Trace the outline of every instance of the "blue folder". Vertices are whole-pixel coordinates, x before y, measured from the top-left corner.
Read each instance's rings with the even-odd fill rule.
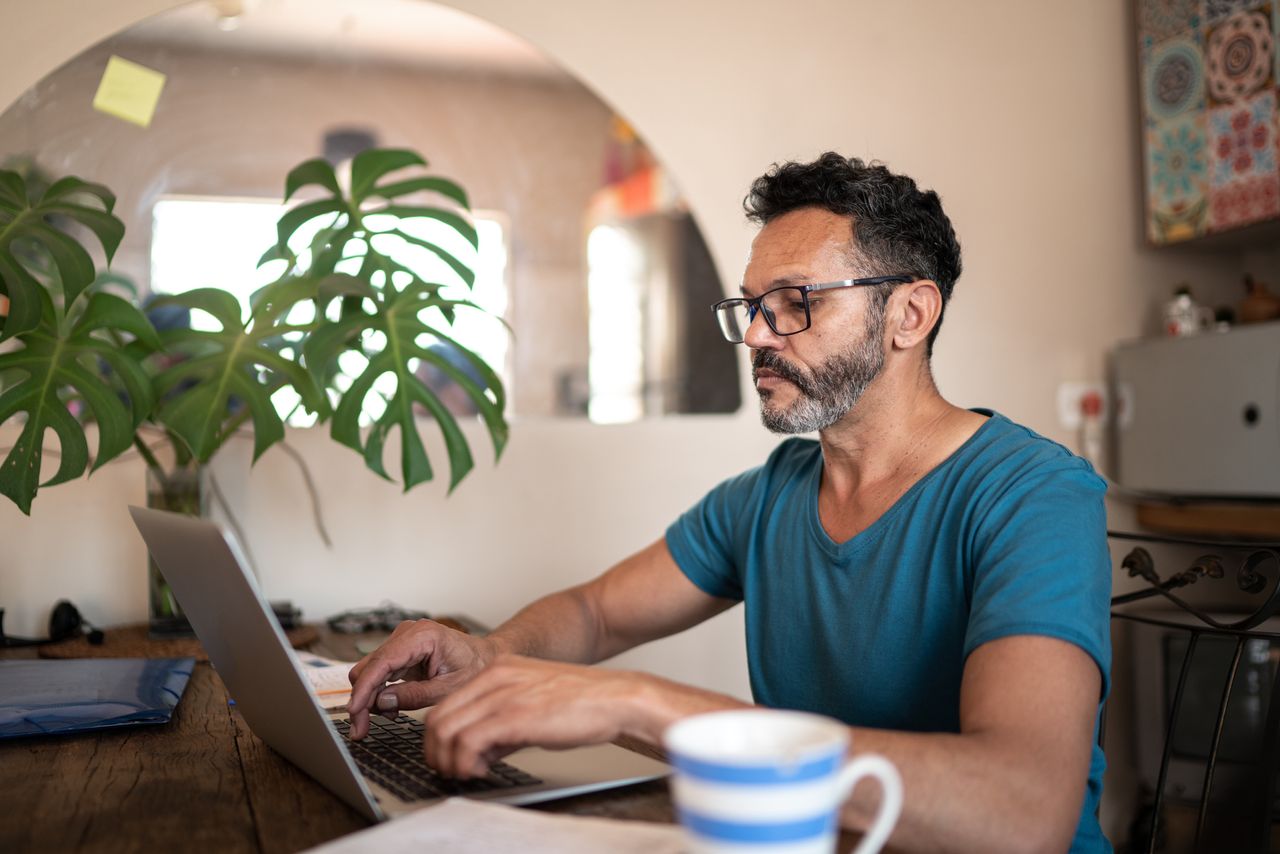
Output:
[[[183,693],[194,666],[194,658],[148,659],[85,659],[0,661],[0,739],[29,736],[71,733],[145,724],[160,724],[169,721]]]

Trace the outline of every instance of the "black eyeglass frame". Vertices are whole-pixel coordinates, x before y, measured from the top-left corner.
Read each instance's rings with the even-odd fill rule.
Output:
[[[872,286],[884,284],[903,284],[916,281],[918,277],[906,274],[847,279],[829,282],[803,285],[786,285],[771,289],[754,298],[740,297],[727,298],[716,302],[710,307],[718,317],[722,308],[731,304],[739,303],[746,304],[748,311],[748,325],[753,322],[758,312],[763,314],[768,326],[775,335],[784,336],[794,335],[807,330],[811,325],[811,320],[809,296],[811,292],[851,287]],[[804,309],[805,321],[802,328],[790,332],[781,332],[777,329],[773,313],[765,308],[762,301],[771,294],[781,290],[795,290],[800,292]],[[742,338],[736,341],[732,338],[723,323],[719,323],[721,330],[730,343],[745,343],[745,330]]]

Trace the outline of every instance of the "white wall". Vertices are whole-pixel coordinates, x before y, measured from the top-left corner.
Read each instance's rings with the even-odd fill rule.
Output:
[[[1211,303],[1237,296],[1235,257],[1193,250],[1151,251],[1141,245],[1135,77],[1128,4],[1105,0],[1066,3],[1043,0],[827,0],[612,3],[595,0],[460,0],[452,5],[490,19],[548,50],[633,122],[680,181],[731,288],[751,237],[739,207],[749,180],[776,159],[809,157],[829,148],[882,160],[940,190],[965,248],[965,269],[934,360],[942,391],[960,404],[992,406],[1056,438],[1071,441],[1055,425],[1054,395],[1062,380],[1101,378],[1106,350],[1117,340],[1138,335],[1174,281],[1190,280]],[[672,419],[609,429],[551,421],[517,423],[509,457],[446,501],[433,489],[402,497],[372,479],[351,455],[315,433],[293,438],[318,472],[337,546],[327,553],[311,539],[296,477],[277,453],[267,456],[238,494],[269,594],[293,596],[313,615],[386,597],[459,609],[492,621],[532,593],[585,576],[661,532],[664,524],[715,480],[758,460],[770,444],[749,410],[736,417]],[[41,495],[31,521],[0,505],[0,596],[16,628],[32,629],[57,595],[70,595],[104,623],[139,617],[142,603],[142,552],[124,520],[123,501],[141,495],[141,473],[124,466]],[[0,101],[7,104],[42,74],[95,40],[171,3],[160,0],[119,0],[109,5],[45,0],[7,4],[0,13],[0,31],[24,35],[11,43]],[[634,656],[633,663],[741,691],[743,669],[735,617]]]

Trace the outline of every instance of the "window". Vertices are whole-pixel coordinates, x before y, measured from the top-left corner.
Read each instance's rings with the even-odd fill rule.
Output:
[[[626,229],[601,224],[591,231],[588,240],[589,362],[588,366],[590,394],[588,408],[589,419],[597,423],[620,423],[638,420],[644,413],[645,361],[645,294],[648,282],[648,273],[644,249]]]

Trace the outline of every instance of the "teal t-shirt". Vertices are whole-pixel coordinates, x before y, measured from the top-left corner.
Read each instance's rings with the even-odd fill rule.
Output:
[[[998,414],[978,410],[990,417],[962,447],[922,478],[869,527],[845,543],[833,542],[820,524],[817,502],[823,460],[818,442],[795,438],[782,442],[763,465],[723,482],[669,527],[665,540],[680,569],[706,594],[744,602],[749,673],[755,702],[766,706],[813,711],[835,717],[851,725],[923,732],[959,732],[960,681],[967,656],[982,644],[1011,635],[1044,635],[1076,644],[1094,659],[1102,675],[1104,700],[1109,687],[1111,574],[1103,498],[1106,486],[1084,459]],[[1072,852],[1110,851],[1096,818],[1105,760],[1095,741],[1085,800]]]

